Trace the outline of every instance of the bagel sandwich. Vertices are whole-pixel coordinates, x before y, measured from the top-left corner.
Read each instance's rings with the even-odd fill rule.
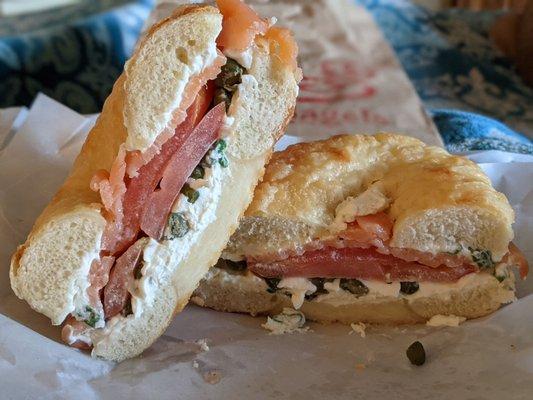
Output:
[[[477,165],[465,158],[451,155],[441,148],[431,147],[414,138],[391,134],[343,135],[316,142],[295,144],[280,152],[275,153],[267,167],[263,181],[256,189],[253,201],[219,261],[200,284],[192,299],[196,304],[222,311],[275,315],[288,307],[301,310],[308,319],[323,322],[394,324],[422,323],[443,316],[461,319],[484,316],[515,299],[513,266],[518,266],[523,279],[529,270],[525,259],[512,243],[514,213],[505,196],[494,189],[488,178]]]
[[[37,220],[25,243],[18,248],[11,261],[10,278],[13,291],[34,309],[50,318],[53,325],[62,325],[62,339],[73,347],[92,349],[93,356],[118,361],[138,355],[162,334],[175,314],[182,310],[208,268],[216,262],[252,197],[254,188],[264,172],[264,166],[272,154],[272,148],[293,115],[301,72],[296,63],[297,47],[289,30],[272,26],[274,21],[262,19],[241,0],[219,0],[216,7],[199,4],[179,7],[170,16],[151,27],[139,44],[115,84],[94,127],[90,132],[67,179]]]

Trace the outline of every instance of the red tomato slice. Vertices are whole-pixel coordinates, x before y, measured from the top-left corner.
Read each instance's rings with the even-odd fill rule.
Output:
[[[184,145],[196,126],[204,115],[212,100],[214,88],[212,84],[203,87],[192,104],[187,111],[187,117],[175,130],[174,136],[164,143],[158,155],[152,158],[150,162],[140,168],[136,177],[130,179],[123,199],[123,223],[108,223],[102,241],[103,249],[112,254],[123,252],[135,241],[140,230],[141,221],[141,214],[150,196],[156,188],[158,183],[162,177],[166,167],[176,152]],[[197,165],[181,165],[180,167],[187,171]]]
[[[399,259],[393,256],[379,253],[373,248],[337,248],[327,247],[319,250],[308,251],[301,255],[291,256],[286,259],[267,263],[256,262],[252,260],[248,261],[249,269],[258,275],[265,277],[303,277],[310,278],[315,277],[348,278],[388,281],[423,281],[446,282],[455,281],[466,274],[477,271],[477,267],[469,264],[463,264],[455,269],[443,266],[435,267],[426,266],[416,262],[410,262]]]
[[[225,113],[225,103],[220,103],[209,111],[195,129],[187,135],[183,143],[173,154],[165,168],[160,184],[160,189],[152,193],[146,203],[141,220],[141,229],[149,236],[156,239],[160,239],[164,231],[172,205],[186,181],[194,169],[200,162],[214,142],[219,138],[219,134]]]

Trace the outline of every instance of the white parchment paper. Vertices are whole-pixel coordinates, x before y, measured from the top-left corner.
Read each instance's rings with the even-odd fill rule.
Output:
[[[217,312],[190,306],[174,320],[165,334],[140,357],[117,365],[97,359],[59,343],[59,329],[12,294],[9,287],[8,268],[10,255],[25,238],[35,218],[50,199],[68,172],[70,165],[94,119],[82,116],[40,94],[14,137],[0,154],[0,327],[0,398],[72,398],[97,399],[114,398],[145,399],[277,399],[382,398],[386,396],[401,399],[530,399],[533,387],[533,280],[519,282],[518,300],[489,317],[465,323],[458,328],[431,328],[424,326],[393,328],[368,327],[366,338],[351,334],[347,326],[309,324],[312,332],[272,337],[260,326],[265,319]],[[517,214],[516,241],[533,263],[531,243],[533,222],[533,157],[499,152],[478,152],[470,156],[483,161],[480,165],[488,173],[496,187],[507,195]],[[422,340],[429,357],[423,367],[411,366],[405,356],[405,349],[413,340]],[[306,139],[287,135],[279,144],[279,148]],[[195,341],[206,338],[210,350],[206,351]],[[41,140],[45,133],[50,140]]]
[[[50,200],[67,173],[94,119],[82,116],[40,94],[30,110],[0,110],[0,399],[123,399],[384,399],[532,399],[533,389],[533,280],[518,283],[518,301],[485,318],[467,322],[457,328],[431,328],[424,326],[389,328],[368,327],[365,339],[352,333],[347,326],[309,324],[311,332],[273,337],[260,326],[265,319],[222,313],[190,306],[175,319],[165,334],[140,357],[117,365],[92,358],[87,354],[60,344],[58,328],[13,295],[9,286],[8,272],[10,255],[25,238],[38,214]],[[398,80],[382,81],[381,100],[335,100],[333,108],[367,107],[377,110],[395,123],[385,126],[351,121],[350,125],[309,123],[297,118],[277,148],[343,131],[358,132],[385,129],[404,130],[430,143],[439,144],[440,139],[422,109],[414,91],[397,90],[410,85],[391,54],[382,63],[390,66]],[[488,173],[496,187],[507,195],[517,214],[516,242],[532,264],[533,190],[533,157],[497,152],[479,152],[470,155]],[[359,8],[347,9],[350,24],[342,17],[331,18],[337,8],[324,0],[322,14],[314,14],[313,21],[322,21],[329,28],[333,22],[344,21],[337,36],[332,30],[317,50],[313,50],[316,37],[309,31],[309,39],[296,27],[309,70],[313,72],[312,57],[321,58],[324,49],[335,49],[340,42],[356,39],[357,47],[368,47],[367,56],[372,57],[371,42],[367,42],[362,30],[376,30],[370,17]],[[405,355],[405,348],[415,340],[422,341],[429,355],[423,367],[411,366]],[[276,7],[303,10],[306,2],[293,0]],[[299,110],[328,108],[330,103],[312,106],[299,103]],[[256,1],[266,15],[280,13],[267,11],[273,4]],[[360,33],[354,33],[351,24],[357,19]],[[202,346],[200,339],[206,339],[209,350]],[[375,39],[374,46],[380,47],[384,42]],[[405,104],[395,100],[399,97],[407,99]],[[342,0],[338,3],[345,7],[348,3]]]

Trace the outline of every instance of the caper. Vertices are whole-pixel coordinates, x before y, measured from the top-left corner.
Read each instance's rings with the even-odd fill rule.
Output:
[[[90,313],[89,314],[89,317],[83,321],[86,323],[86,324],[94,328],[96,324],[100,319],[100,317],[92,307],[88,306],[86,306],[86,312]]]
[[[234,271],[241,272],[245,271],[247,269],[247,265],[246,261],[239,261],[237,262],[229,260],[225,260],[225,262],[226,268]]]
[[[368,294],[369,290],[362,282],[356,279],[352,279],[342,278],[340,281],[340,285],[339,285],[342,289],[347,291],[357,296],[358,297]]]
[[[278,285],[281,279],[277,278],[264,278],[266,283],[268,286],[267,291],[270,293],[275,293],[278,289],[277,285]]]
[[[215,80],[215,85],[219,88],[223,88],[227,91],[232,92],[236,90],[238,84],[241,83],[241,77],[244,72],[244,68],[238,64],[235,60],[228,58],[226,64],[221,68],[221,72]]]
[[[488,250],[474,249],[470,247],[467,249],[471,252],[472,259],[478,266],[481,269],[488,269],[494,267],[494,263],[492,257],[491,251]]]
[[[420,366],[424,364],[426,359],[426,355],[425,350],[421,342],[417,341],[415,341],[407,348],[406,353],[407,356],[410,362],[414,365]]]
[[[216,141],[214,145],[215,150],[219,153],[223,153],[224,151],[227,147],[227,143],[224,139],[220,139]]]
[[[413,294],[419,290],[419,284],[416,282],[411,282],[405,281],[407,282],[400,282],[401,287],[400,288],[400,292],[404,294],[409,295]]]
[[[191,178],[196,179],[200,179],[204,178],[205,174],[205,170],[202,165],[197,165],[191,174]]]
[[[176,213],[171,213],[169,218],[169,222],[171,234],[171,236],[169,239],[179,238],[184,236],[190,230],[190,225],[188,221],[180,211]]]
[[[193,203],[197,201],[200,196],[200,192],[197,190],[195,190],[186,183],[181,190],[181,193],[183,193],[189,202],[189,203]]]
[[[224,168],[228,167],[229,163],[228,159],[226,158],[228,157],[222,156],[218,161],[220,165]]]
[[[181,190],[181,194],[182,192],[187,198],[190,203],[195,203],[196,201],[199,197],[199,192],[196,190],[190,187],[190,185],[186,184],[185,184]]]

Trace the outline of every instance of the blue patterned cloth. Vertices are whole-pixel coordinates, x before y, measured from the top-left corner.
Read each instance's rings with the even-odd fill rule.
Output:
[[[533,154],[533,144],[531,140],[514,132],[497,121],[469,113],[439,110],[444,108],[470,111],[498,119],[517,131],[529,136],[533,136],[533,89],[522,82],[512,66],[492,44],[488,36],[489,28],[501,12],[473,12],[457,9],[450,9],[437,12],[429,11],[406,0],[355,0],[370,11],[394,50],[427,109],[433,109],[434,120],[448,149],[452,151],[462,151],[484,149],[494,149]]]
[[[533,142],[524,136],[517,133],[499,121],[477,114],[453,110],[435,109],[431,111],[433,119],[445,143],[448,150],[453,153],[458,153],[477,150],[499,150],[517,153],[529,154],[533,154]]]
[[[498,122],[475,114],[442,109],[456,109],[484,114],[501,120],[517,131],[531,135],[533,131],[533,90],[521,82],[509,63],[493,48],[488,38],[488,27],[498,14],[492,13],[471,13],[459,10],[450,10],[434,13],[414,5],[408,0],[354,0],[370,11],[395,50],[402,64],[427,108],[432,110],[433,118],[449,150],[458,151],[493,149],[533,154],[533,142]],[[82,113],[94,113],[99,111],[131,52],[144,22],[153,6],[154,0],[84,0],[81,4],[34,15],[0,20],[0,108],[18,105],[30,105],[39,91]]]
[[[0,108],[11,106],[30,105],[37,93],[41,92],[82,113],[94,113],[100,110],[114,83],[131,53],[144,23],[153,5],[153,0],[139,0],[99,13],[101,3],[82,4],[81,8],[69,8],[64,12],[56,11],[57,16],[48,12],[42,17],[46,22],[47,27],[39,29],[35,22],[17,19],[16,24],[10,23],[8,19],[1,19],[1,31],[5,33],[9,28],[15,29],[14,25],[30,26],[33,30],[29,33],[0,37]],[[96,12],[87,18],[85,13]]]

